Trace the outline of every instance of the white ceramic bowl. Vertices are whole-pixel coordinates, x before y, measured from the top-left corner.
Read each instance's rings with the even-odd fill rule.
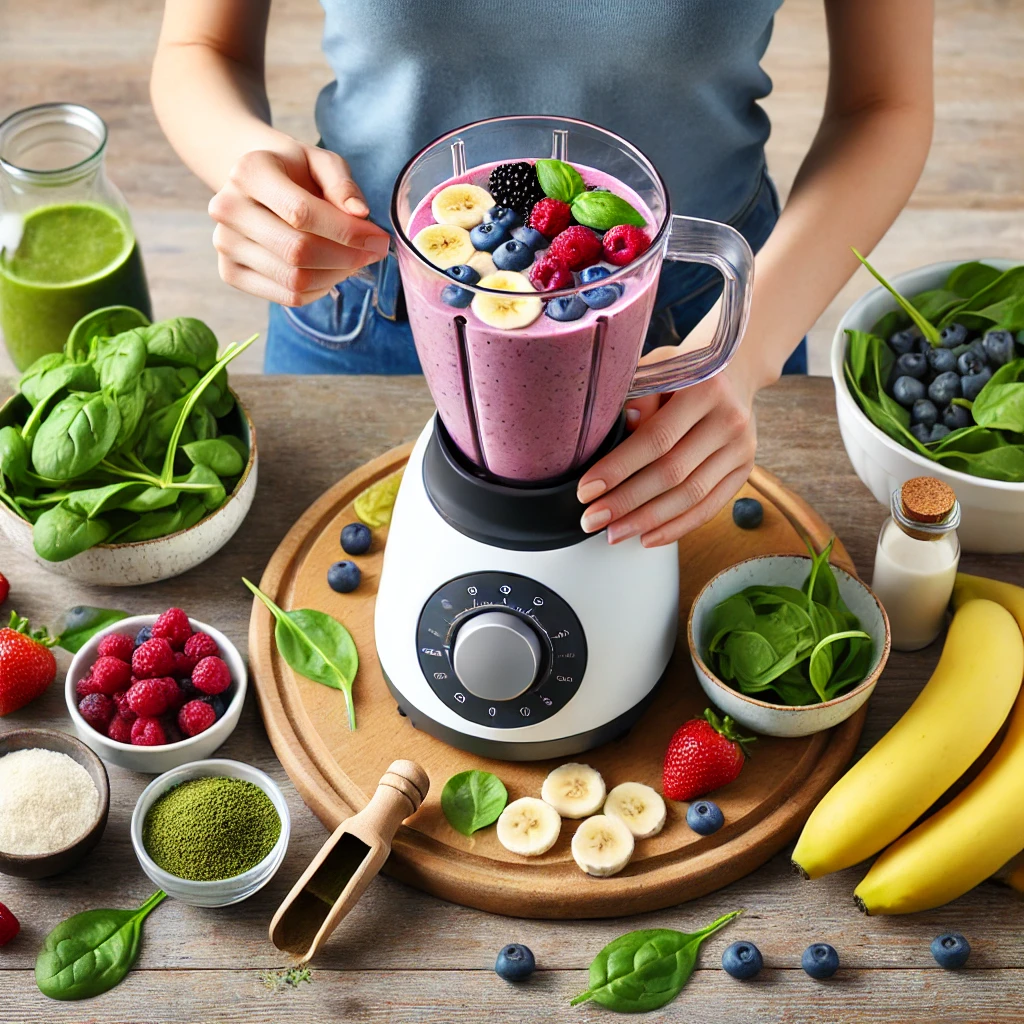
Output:
[[[172,897],[192,906],[215,907],[231,905],[245,900],[267,884],[278,870],[286,854],[290,835],[290,814],[282,792],[274,781],[262,771],[237,761],[224,759],[210,759],[187,764],[162,774],[148,785],[139,797],[131,819],[130,830],[132,844],[142,869],[152,882]],[[267,857],[249,870],[231,878],[215,881],[195,881],[178,878],[158,866],[144,849],[142,831],[146,815],[154,802],[169,789],[189,780],[211,776],[236,778],[251,782],[263,790],[273,803],[281,822],[281,832],[277,842]]]
[[[102,637],[111,632],[123,632],[134,635],[144,626],[153,624],[159,616],[151,614],[131,617],[119,621],[91,638],[74,656],[65,679],[65,698],[74,729],[79,738],[105,761],[142,773],[158,774],[188,763],[207,758],[225,742],[234,730],[240,718],[247,688],[246,665],[238,650],[224,634],[212,627],[190,618],[193,632],[206,632],[217,642],[221,656],[228,666],[232,677],[231,696],[224,715],[204,732],[177,742],[155,746],[138,746],[115,741],[91,727],[78,712],[75,688],[78,681],[85,676],[97,656],[97,648]]]
[[[888,507],[892,491],[909,479],[924,475],[940,478],[954,489],[959,500],[962,516],[959,537],[963,549],[970,552],[1015,553],[1024,551],[1024,484],[989,480],[947,468],[897,443],[871,422],[857,404],[847,385],[843,367],[846,350],[846,329],[870,330],[881,316],[897,308],[896,301],[879,285],[867,293],[851,306],[838,325],[831,350],[831,368],[835,389],[838,420],[844,445],[856,473],[878,501]],[[891,282],[899,292],[908,297],[941,285],[953,268],[963,261],[949,261],[930,265],[896,276]],[[1016,265],[1016,260],[988,259],[982,261],[1002,271]]]
[[[52,562],[38,557],[33,546],[31,525],[0,502],[0,534],[13,548],[48,572],[84,583],[108,586],[131,586],[147,584],[179,575],[197,566],[212,556],[234,535],[251,508],[257,485],[257,451],[255,427],[236,395],[237,408],[240,414],[240,435],[249,447],[249,458],[235,487],[222,506],[191,527],[166,536],[138,542],[96,546],[64,561]],[[0,427],[22,420],[24,398],[16,394],[0,408]]]
[[[837,566],[833,566],[840,594],[846,604],[859,619],[863,630],[872,636],[874,651],[872,666],[865,680],[853,689],[827,702],[797,707],[770,703],[744,695],[716,677],[706,662],[710,614],[723,600],[753,585],[788,586],[801,589],[812,564],[808,556],[786,555],[765,555],[745,560],[721,572],[706,584],[692,605],[688,623],[688,639],[694,668],[704,692],[715,705],[741,725],[757,733],[780,737],[801,737],[836,726],[859,710],[871,695],[887,660],[890,649],[889,623],[883,607],[868,587]]]

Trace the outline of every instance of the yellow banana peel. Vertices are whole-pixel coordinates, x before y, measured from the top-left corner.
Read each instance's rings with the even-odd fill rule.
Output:
[[[1020,629],[1024,634],[1024,587],[982,577],[959,573],[956,578],[952,601],[954,609],[958,609],[968,601],[980,599],[993,601],[1003,606],[1016,620]]]

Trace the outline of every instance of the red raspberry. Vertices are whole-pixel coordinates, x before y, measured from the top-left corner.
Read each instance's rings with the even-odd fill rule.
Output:
[[[546,256],[537,260],[530,269],[529,278],[531,282],[537,290],[543,291],[553,290],[572,286],[574,282],[573,275],[561,260],[552,256]]]
[[[550,198],[545,198],[534,205],[531,211],[529,225],[540,232],[549,239],[553,238],[569,226],[571,219],[571,208],[567,203]]]
[[[198,661],[205,657],[219,655],[219,649],[215,640],[208,634],[201,632],[196,632],[185,642],[184,653]]]
[[[135,718],[134,713],[131,720],[120,714],[115,715],[111,720],[106,731],[106,735],[114,741],[127,744],[131,744],[131,735],[133,722]]]
[[[174,667],[172,675],[179,680],[190,676],[199,659],[180,651],[174,651]]]
[[[187,702],[188,698],[184,691],[179,684],[177,680],[170,678],[165,678],[160,681],[164,686],[169,699],[168,710],[169,713],[175,713]]]
[[[132,745],[145,745],[149,746],[162,745],[166,743],[166,736],[163,726],[156,717],[139,717],[131,726],[130,738]]]
[[[224,661],[220,657],[212,656],[203,659],[198,663],[192,674],[192,684],[201,692],[210,695],[221,693],[228,688],[231,682],[230,670]]]
[[[187,615],[181,608],[170,608],[158,617],[152,628],[151,638],[166,638],[174,650],[182,650],[186,642],[192,634],[192,629]]]
[[[602,242],[603,259],[617,266],[624,266],[630,263],[648,249],[650,245],[650,240],[645,230],[633,225],[617,225],[605,233]]]
[[[75,688],[77,697],[82,698],[91,694],[103,692],[93,678],[91,674],[88,674],[78,681]]]
[[[141,717],[156,717],[168,710],[174,699],[174,694],[178,687],[168,676],[156,679],[144,679],[134,683],[128,691],[125,698],[130,709]],[[174,684],[175,690],[171,690],[170,684]]]
[[[111,656],[100,656],[91,668],[91,675],[97,691],[110,695],[120,690],[126,689],[130,682],[131,676],[131,669],[127,662]]]
[[[97,650],[98,656],[107,656],[119,659],[130,664],[134,648],[134,637],[123,633],[109,633],[100,640]]]
[[[116,707],[110,696],[100,693],[92,693],[83,698],[78,705],[78,711],[90,726],[101,733],[105,733],[110,722],[116,713]]]
[[[186,736],[194,736],[208,729],[216,719],[215,711],[210,705],[201,700],[194,700],[185,704],[179,711],[177,720],[180,728]]]
[[[129,707],[127,700],[127,691],[120,691],[114,694],[112,698],[116,706],[118,715],[125,719],[130,723],[137,717],[136,713]]]
[[[174,653],[167,639],[163,638],[151,638],[139,646],[134,652],[132,658],[132,674],[139,678],[153,678],[170,675],[175,666]]]
[[[578,271],[599,261],[602,254],[601,240],[592,230],[581,225],[575,225],[566,229],[556,236],[547,250],[548,256],[558,258],[569,270]]]

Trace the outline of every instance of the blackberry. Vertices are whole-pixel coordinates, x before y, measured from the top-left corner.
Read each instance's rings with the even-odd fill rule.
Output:
[[[533,165],[525,161],[502,164],[495,167],[489,176],[488,189],[497,204],[514,209],[525,221],[533,205],[545,197]]]

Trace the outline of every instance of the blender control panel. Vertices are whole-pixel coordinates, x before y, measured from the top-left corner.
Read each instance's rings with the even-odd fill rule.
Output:
[[[559,711],[576,694],[586,669],[587,649],[583,628],[571,607],[559,595],[541,583],[524,576],[498,572],[479,572],[450,580],[434,592],[423,607],[417,629],[417,654],[424,676],[437,697],[460,716],[477,724],[496,728],[519,728],[540,722]]]

